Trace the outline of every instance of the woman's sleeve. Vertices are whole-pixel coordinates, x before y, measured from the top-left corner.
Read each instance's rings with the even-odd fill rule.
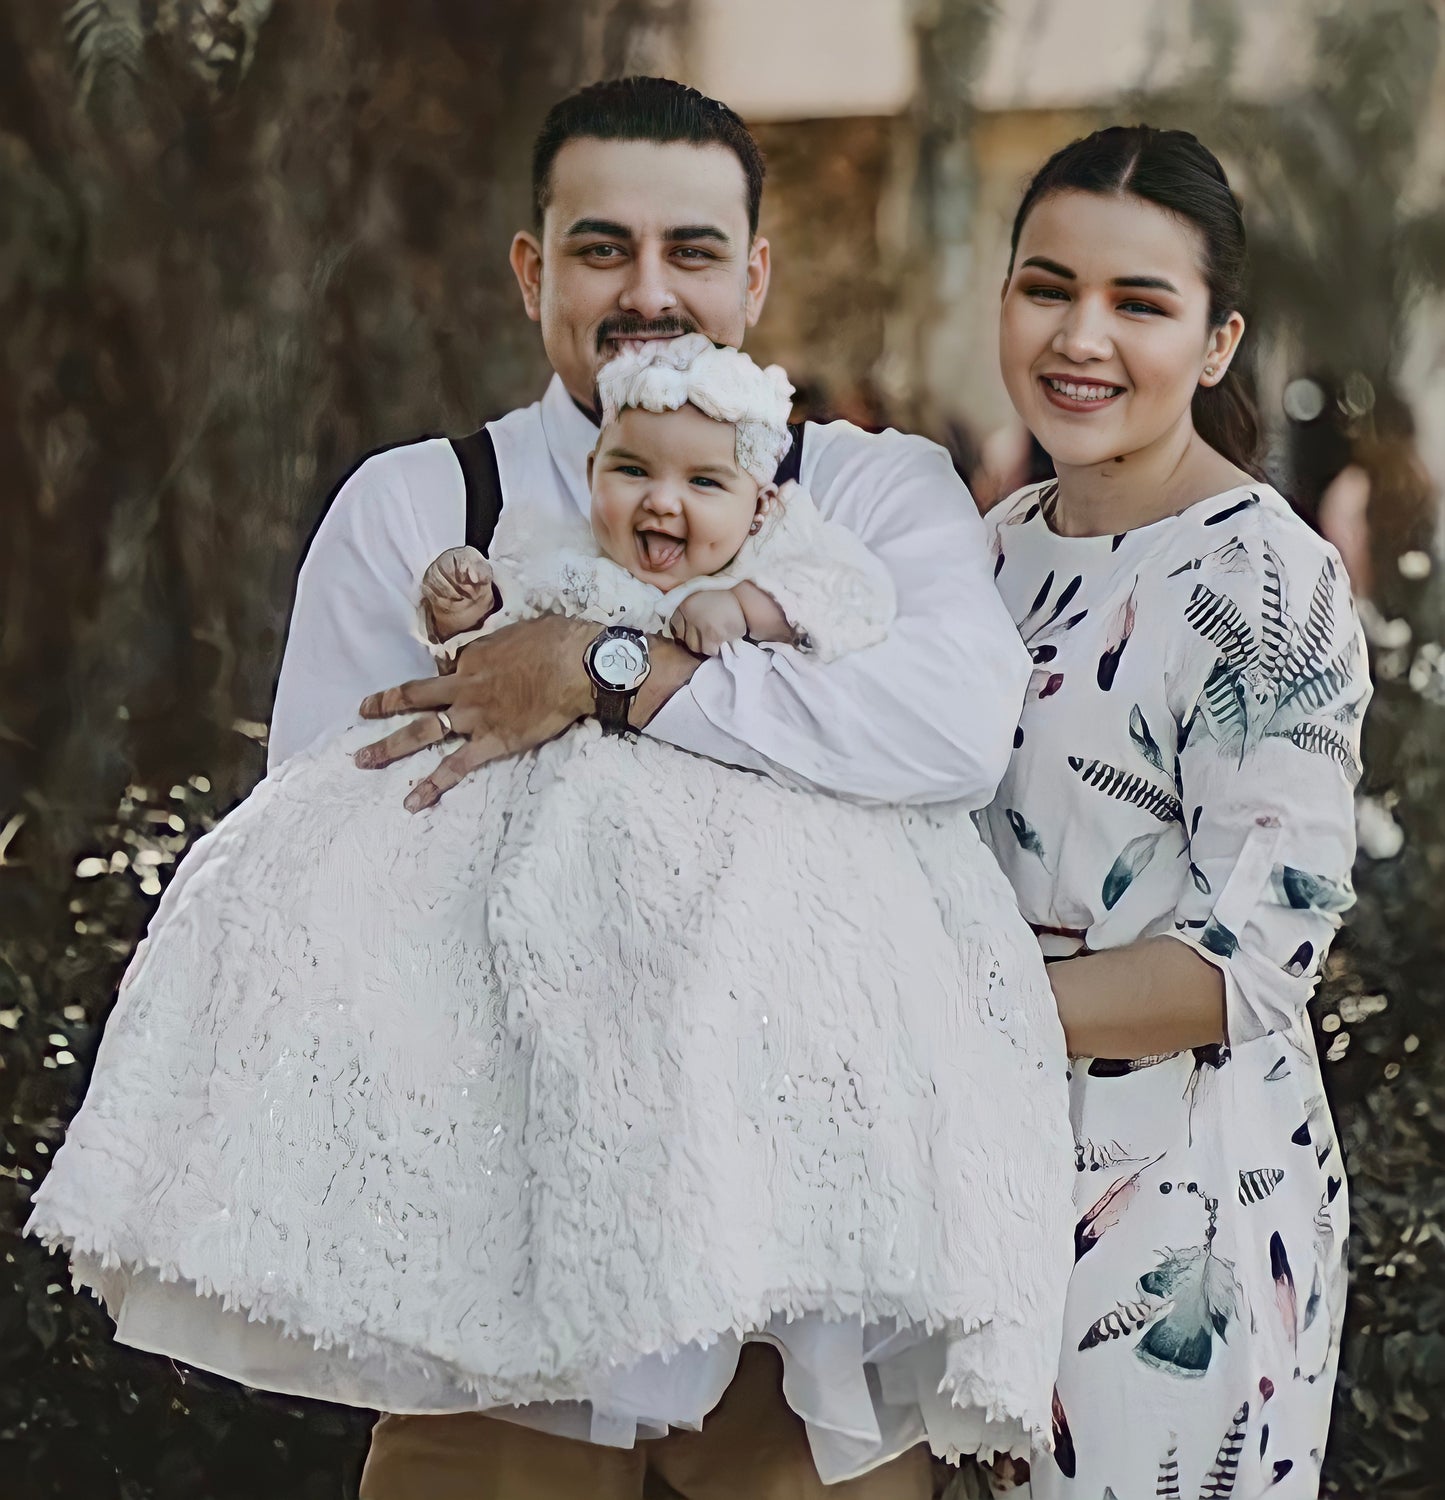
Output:
[[[854,532],[837,522],[824,520],[808,492],[795,483],[785,486],[779,500],[779,515],[727,570],[733,582],[746,578],[774,599],[797,634],[799,646],[826,662],[882,642],[897,613],[897,597],[891,574]]]
[[[1354,895],[1350,879],[1355,850],[1353,790],[1360,773],[1360,724],[1371,691],[1363,637],[1342,564],[1312,537],[1275,540],[1255,538],[1225,548],[1217,566],[1196,571],[1181,624],[1180,678],[1192,692],[1181,714],[1175,775],[1185,819],[1187,874],[1171,932],[1220,969],[1226,981],[1227,1041],[1235,1047],[1272,1031],[1298,1035],[1328,947]]]

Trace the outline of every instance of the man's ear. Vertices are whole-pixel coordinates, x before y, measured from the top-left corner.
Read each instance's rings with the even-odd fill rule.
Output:
[[[521,292],[526,314],[530,320],[539,322],[543,255],[541,244],[536,236],[526,231],[519,231],[514,237],[510,247],[509,260]]]
[[[755,326],[762,312],[770,282],[771,267],[770,244],[766,238],[755,236],[751,244],[749,252],[745,308],[746,326]]]
[[[1001,303],[1006,299],[1008,288],[1011,278],[1010,276],[1006,276],[1003,281],[1000,288],[1000,299]]]

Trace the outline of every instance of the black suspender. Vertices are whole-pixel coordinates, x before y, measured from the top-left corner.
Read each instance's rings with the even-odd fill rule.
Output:
[[[450,440],[464,478],[466,501],[465,542],[484,554],[488,553],[502,505],[501,485],[494,444],[488,429],[484,427],[470,435]]]
[[[465,542],[487,555],[501,510],[503,499],[494,443],[487,428],[483,427],[470,435],[450,440],[464,478],[466,497]],[[801,465],[804,423],[789,425],[791,443],[778,468],[775,481],[779,485],[798,479]]]
[[[775,483],[781,486],[785,483],[799,479],[801,465],[804,433],[804,423],[788,424],[791,441],[790,447],[780,463],[775,478]]]

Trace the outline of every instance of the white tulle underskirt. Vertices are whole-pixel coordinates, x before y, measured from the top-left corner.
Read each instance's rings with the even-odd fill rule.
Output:
[[[816,1467],[824,1482],[837,1483],[867,1471],[927,1439],[936,1451],[977,1449],[983,1423],[977,1410],[957,1407],[938,1389],[944,1373],[944,1337],[915,1328],[806,1314],[790,1320],[780,1314],[756,1331],[645,1358],[617,1375],[591,1402],[546,1402],[490,1408],[492,1415],[570,1438],[623,1448],[675,1429],[698,1430],[734,1376],[743,1342],[761,1341],[774,1345],[782,1355],[784,1396],[806,1426]],[[188,1281],[165,1281],[152,1269],[102,1268],[98,1256],[74,1256],[75,1283],[95,1289],[114,1318],[118,1341],[261,1389],[404,1414],[438,1414],[478,1409],[476,1397],[426,1361],[352,1357],[343,1349],[324,1349],[198,1291]]]

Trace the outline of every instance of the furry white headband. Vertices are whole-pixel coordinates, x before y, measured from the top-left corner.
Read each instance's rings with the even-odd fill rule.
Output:
[[[770,484],[791,440],[787,427],[793,389],[780,365],[761,368],[744,353],[728,346],[716,346],[700,332],[668,340],[652,340],[640,348],[625,350],[599,371],[598,382],[604,425],[613,421],[620,410],[633,407],[655,412],[670,411],[690,403],[712,419],[733,424],[736,430],[736,460],[760,484]]]

